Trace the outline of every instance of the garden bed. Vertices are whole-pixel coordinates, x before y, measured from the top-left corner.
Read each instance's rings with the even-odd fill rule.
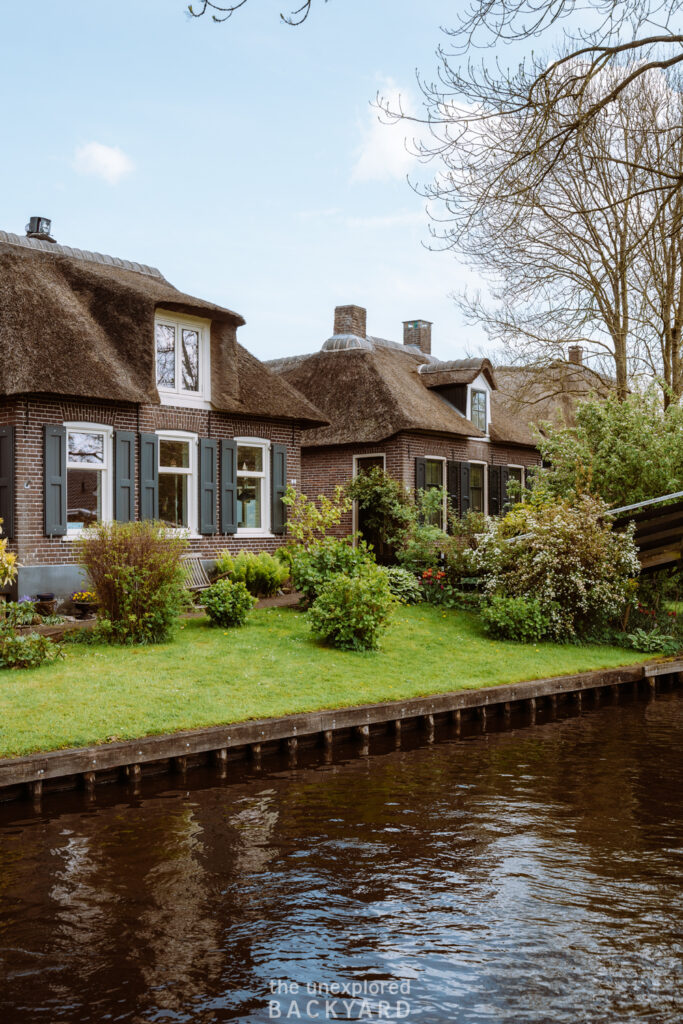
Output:
[[[245,720],[392,700],[502,684],[642,662],[643,653],[604,646],[522,645],[491,640],[482,633],[477,617],[465,612],[444,612],[429,606],[401,607],[378,653],[344,652],[323,647],[311,640],[304,616],[292,609],[257,610],[246,627],[235,630],[211,629],[204,618],[185,619],[174,642],[150,647],[69,646],[63,661],[30,670],[0,670],[0,758],[40,751],[82,746]]]

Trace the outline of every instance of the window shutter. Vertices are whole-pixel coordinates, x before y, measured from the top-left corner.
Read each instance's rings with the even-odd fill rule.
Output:
[[[470,494],[470,464],[463,461],[460,465],[460,515],[463,516],[470,510],[471,501]]]
[[[282,501],[286,491],[287,481],[287,451],[286,446],[274,443],[271,447],[271,530],[272,534],[281,534],[285,533],[286,515],[286,509]]]
[[[66,430],[63,426],[44,425],[44,519],[45,535],[50,536],[66,535],[67,530],[66,448]]]
[[[500,515],[502,511],[503,494],[502,489],[502,481],[501,466],[489,465],[488,470],[488,514],[494,516]]]
[[[140,433],[140,519],[158,519],[159,514],[158,473],[159,447],[159,440],[157,434]]]
[[[226,534],[235,534],[237,530],[236,470],[237,460],[237,446],[235,441],[229,440],[221,440],[221,533]]]
[[[0,427],[0,515],[2,536],[12,540],[14,536],[15,469],[15,426],[8,426]]]
[[[135,517],[135,451],[136,437],[134,432],[119,430],[114,433],[114,518],[118,521],[132,521]]]
[[[508,467],[504,466],[501,469],[501,513],[503,513],[509,508],[511,503],[508,498],[507,489],[509,478],[509,472]]]
[[[415,491],[424,490],[426,485],[426,459],[421,457],[415,458]]]
[[[200,439],[199,444],[199,532],[204,535],[217,534],[217,441],[209,439]]]
[[[448,460],[446,468],[446,486],[449,505],[452,514],[456,516],[459,514],[459,494],[460,462]]]

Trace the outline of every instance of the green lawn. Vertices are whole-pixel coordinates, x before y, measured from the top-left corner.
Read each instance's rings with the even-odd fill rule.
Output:
[[[643,661],[643,654],[610,647],[542,644],[527,646],[489,640],[481,631],[476,616],[463,612],[444,612],[424,605],[400,609],[379,653],[340,652],[320,646],[310,639],[303,614],[291,609],[257,610],[246,627],[227,631],[209,627],[206,618],[186,620],[174,642],[150,648],[124,648],[68,646],[65,660],[33,670],[0,670],[0,756],[14,756],[37,751],[106,742],[254,718],[404,698],[464,688],[488,686]]]

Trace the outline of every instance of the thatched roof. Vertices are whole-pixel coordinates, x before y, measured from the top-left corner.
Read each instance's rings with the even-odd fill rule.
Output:
[[[399,432],[407,431],[464,437],[483,437],[482,432],[437,393],[426,387],[420,369],[430,357],[369,337],[367,346],[323,351],[309,355],[272,360],[268,365],[318,407],[330,421],[330,426],[306,431],[304,443],[306,447],[358,443],[378,442]]]
[[[318,426],[326,420],[308,401],[236,343],[236,328],[245,322],[237,313],[178,291],[153,268],[0,231],[0,394],[41,393],[129,402],[160,404],[155,379],[154,320],[157,308],[211,319],[211,403],[215,409],[230,413],[301,422],[305,426]]]
[[[421,365],[420,372],[425,386],[429,388],[440,388],[445,386],[461,384],[472,384],[478,376],[483,375],[487,381],[491,389],[495,390],[497,386],[491,362],[486,358],[469,358],[467,359],[444,361],[434,361]]]
[[[609,381],[585,365],[557,360],[545,365],[529,366],[497,366],[494,373],[499,388],[491,394],[492,409],[490,431],[491,440],[529,445],[534,445],[533,425],[538,425],[545,421],[572,426],[575,421],[576,402],[592,397],[605,398],[611,389]]]

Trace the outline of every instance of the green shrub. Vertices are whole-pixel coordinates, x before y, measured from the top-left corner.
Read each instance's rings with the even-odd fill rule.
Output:
[[[521,597],[494,597],[481,607],[481,618],[487,632],[498,638],[528,643],[540,641],[551,631],[551,617],[537,599]]]
[[[229,578],[235,582],[239,581],[244,582],[249,592],[255,596],[271,596],[277,592],[289,578],[290,568],[288,561],[281,561],[279,557],[271,555],[267,552],[256,553],[242,550],[234,559],[227,551],[221,554],[217,560],[215,572],[216,576]]]
[[[186,573],[180,560],[187,547],[187,541],[162,524],[147,520],[135,522],[101,522],[86,530],[77,542],[80,559],[86,569],[99,603],[98,616],[107,624],[102,631],[117,643],[157,643],[168,639],[186,600]]]
[[[662,632],[659,628],[648,630],[638,628],[626,635],[626,645],[638,651],[666,656],[676,654],[683,649],[683,638]]]
[[[24,598],[18,602],[10,601],[6,601],[3,606],[4,617],[3,624],[8,627],[13,629],[19,626],[28,625],[41,622],[41,617],[37,615],[35,602]]]
[[[45,636],[35,633],[16,635],[9,633],[2,633],[0,637],[0,666],[4,668],[35,668],[45,662],[53,661],[62,656],[62,650],[60,646],[52,642]]]
[[[414,574],[403,568],[396,566],[384,568],[391,592],[396,599],[404,604],[411,604],[420,603],[423,599],[422,591],[419,583]]]
[[[331,576],[341,573],[353,577],[365,566],[369,564],[374,565],[374,557],[371,550],[362,540],[354,547],[352,538],[341,540],[331,537],[326,537],[312,543],[309,548],[298,547],[294,549],[292,561],[292,581],[295,588],[303,594],[306,603],[312,603]]]
[[[213,585],[203,592],[203,603],[212,626],[229,627],[243,626],[256,603],[256,599],[251,595],[242,581],[232,581],[228,579],[217,580]]]
[[[234,571],[234,560],[229,551],[225,550],[217,556],[214,572],[216,577],[231,577]]]
[[[386,573],[375,565],[366,563],[353,577],[343,573],[333,574],[323,586],[307,614],[312,633],[334,647],[350,650],[371,650],[377,648],[382,631],[387,627],[395,600],[391,593]]]

